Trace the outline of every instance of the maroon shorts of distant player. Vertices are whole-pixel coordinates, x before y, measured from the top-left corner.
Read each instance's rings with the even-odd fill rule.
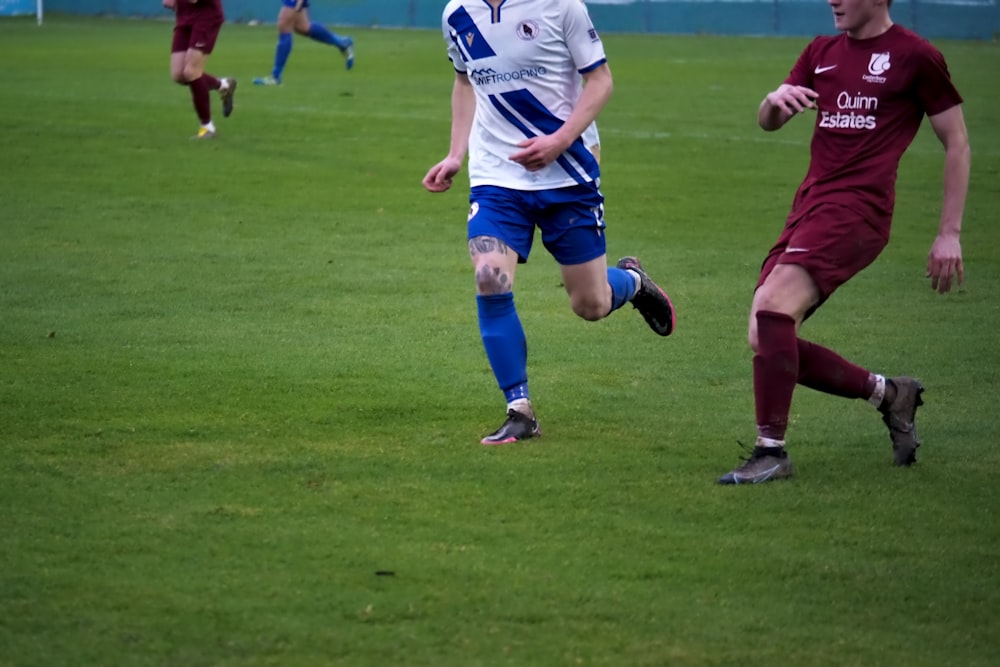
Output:
[[[182,52],[192,49],[196,49],[206,54],[211,54],[224,21],[223,17],[215,12],[196,12],[183,15],[178,15],[173,34],[171,53]]]
[[[888,239],[861,215],[849,208],[834,204],[822,204],[802,214],[795,212],[787,219],[784,230],[763,263],[757,285],[759,287],[777,264],[796,264],[805,268],[820,290],[820,305],[838,288],[874,261],[885,247]]]

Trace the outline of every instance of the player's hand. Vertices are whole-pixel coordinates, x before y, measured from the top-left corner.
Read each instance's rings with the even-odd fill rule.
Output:
[[[931,279],[931,288],[942,294],[951,290],[954,279],[959,287],[964,281],[964,271],[962,259],[961,245],[957,236],[939,234],[932,245],[928,258],[926,276]]]
[[[768,94],[766,98],[769,104],[790,115],[802,112],[806,109],[816,109],[817,92],[804,86],[798,86],[787,84],[783,84],[775,90]]]
[[[175,11],[176,7],[176,0],[162,0],[162,4],[164,8],[169,9],[167,10]]]
[[[522,150],[509,156],[510,160],[521,165],[529,172],[539,171],[553,162],[568,148],[552,135],[541,135],[524,140],[517,145]]]
[[[461,161],[451,157],[447,157],[429,169],[422,181],[423,186],[430,192],[434,193],[447,191],[452,186],[453,178],[461,169]]]

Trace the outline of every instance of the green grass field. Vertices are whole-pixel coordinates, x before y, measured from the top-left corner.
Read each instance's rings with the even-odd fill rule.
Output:
[[[246,665],[670,665],[699,666],[994,665],[1000,652],[1000,510],[997,399],[1000,382],[1000,132],[997,43],[939,42],[962,93],[973,147],[973,172],[963,238],[967,285],[946,297],[932,293],[923,271],[940,209],[942,150],[926,126],[901,164],[893,242],[877,263],[835,296],[802,332],[878,373],[919,375],[928,389],[918,420],[924,441],[916,467],[894,468],[886,429],[869,405],[799,390],[788,437],[798,476],[787,482],[748,488],[715,485],[755,433],[745,321],[759,262],[778,232],[808,159],[809,121],[771,135],[755,127],[756,104],[783,78],[807,40],[604,35],[617,89],[601,120],[610,259],[637,253],[670,291],[681,317],[676,335],[658,339],[630,307],[594,325],[571,314],[555,264],[540,248],[518,274],[517,299],[530,344],[529,373],[544,437],[529,444],[489,449],[476,443],[502,420],[504,407],[480,344],[465,236],[466,182],[439,196],[422,191],[421,177],[447,150],[452,72],[438,33],[356,30],[358,66],[347,74],[337,52],[298,38],[281,88],[255,89],[249,82],[271,68],[274,27],[225,26],[209,70],[240,79],[235,111],[212,142],[189,141],[197,127],[188,92],[169,79],[170,23],[52,18],[40,29],[29,19],[0,22],[0,377],[0,666]]]

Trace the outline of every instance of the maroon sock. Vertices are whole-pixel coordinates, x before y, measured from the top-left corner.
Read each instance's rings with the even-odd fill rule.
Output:
[[[209,90],[204,76],[188,83],[190,89],[195,110],[200,122],[204,125],[211,122],[211,112]]]
[[[873,392],[875,383],[873,375],[869,371],[850,362],[831,350],[822,346],[802,339],[798,339],[799,372],[798,383],[818,391],[842,397],[867,399]]]
[[[219,90],[221,87],[221,81],[216,77],[204,71],[202,77],[205,81],[207,85],[208,90]]]
[[[771,311],[757,311],[757,326],[758,350],[753,359],[753,383],[758,433],[762,437],[778,440],[784,439],[793,392],[799,376],[799,356],[794,319],[788,315]]]

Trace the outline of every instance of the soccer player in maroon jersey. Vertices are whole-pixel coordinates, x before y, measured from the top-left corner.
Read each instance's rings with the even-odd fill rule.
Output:
[[[932,288],[943,294],[964,280],[960,236],[970,168],[970,148],[959,95],[952,83],[942,54],[922,37],[892,22],[889,12],[892,0],[828,0],[839,35],[817,37],[802,52],[788,77],[759,104],[758,122],[765,131],[775,131],[804,110],[816,110],[809,169],[795,196],[782,233],[764,261],[750,310],[748,338],[753,355],[753,381],[758,437],[749,458],[717,481],[723,484],[754,483],[792,476],[792,464],[785,450],[785,434],[793,391],[797,383],[836,396],[865,399],[878,409],[889,430],[896,466],[913,464],[919,441],[914,426],[916,409],[922,402],[923,385],[912,377],[886,378],[856,365],[828,349],[798,337],[799,326],[842,285],[876,259],[889,240],[898,162],[917,132],[925,115],[944,149],[943,202],[938,230],[929,253],[926,271]]]
[[[210,90],[218,90],[222,101],[224,117],[228,117],[233,109],[233,100],[237,82],[234,78],[218,78],[204,71],[207,56],[212,52],[224,19],[222,0],[162,0],[163,6],[175,12],[176,16],[171,49],[171,76],[174,81],[190,88],[193,104],[201,125],[195,138],[206,139],[214,137],[216,131],[211,115]]]

